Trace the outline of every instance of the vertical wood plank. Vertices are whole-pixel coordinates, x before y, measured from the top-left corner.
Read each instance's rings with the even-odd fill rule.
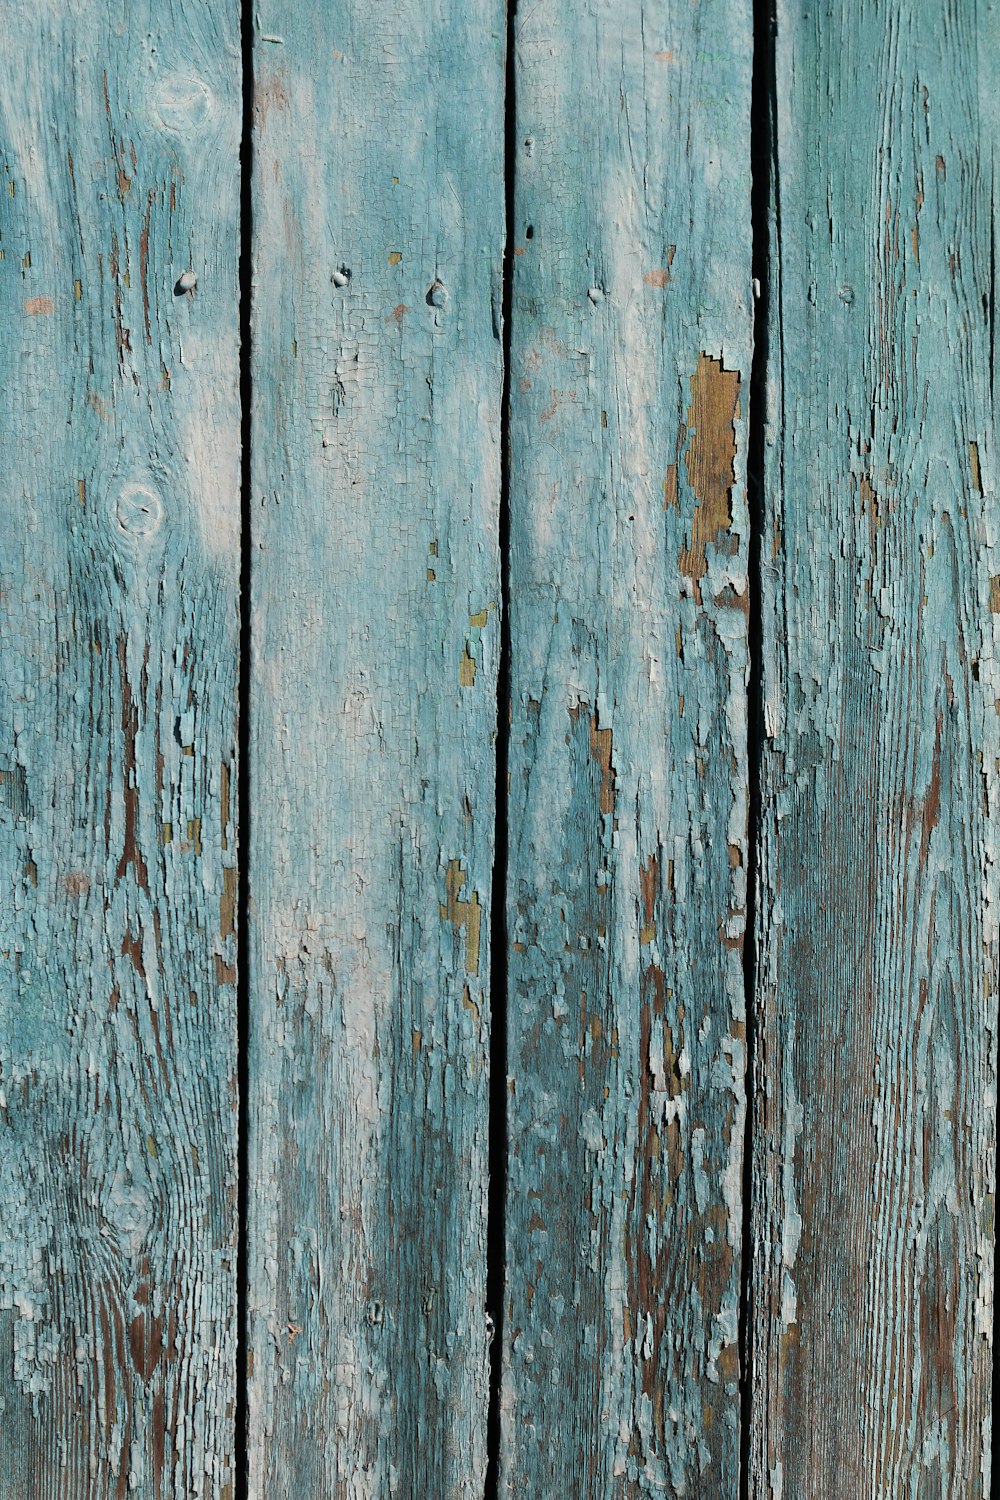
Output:
[[[766,645],[759,991],[760,1070],[755,1150],[756,1334],[752,1493],[771,1496],[989,1495],[1000,785],[998,770],[1000,551],[994,371],[996,86],[1000,43],[997,6],[842,0],[829,7],[777,6],[777,163],[770,332],[771,370],[764,561]]]
[[[0,73],[0,434],[5,486],[0,528],[0,1489],[2,1497],[226,1496],[231,1494],[235,1339],[235,761],[239,546],[237,281],[240,93],[237,6],[185,0],[166,10],[144,0],[6,6]]]
[[[494,845],[498,565],[503,18],[499,0],[307,4],[262,0],[255,42],[254,288],[250,1167],[250,1489],[255,1496],[480,1496],[484,1478],[488,1343],[485,1313],[489,999],[489,911]]]
[[[589,1496],[735,1494],[738,1469],[738,1327],[745,1049],[743,946],[746,895],[747,405],[752,335],[749,192],[750,6],[707,2],[695,8],[542,0],[520,7],[516,21],[517,134],[512,363],[509,1122],[506,1319],[502,1457],[504,1494]]]

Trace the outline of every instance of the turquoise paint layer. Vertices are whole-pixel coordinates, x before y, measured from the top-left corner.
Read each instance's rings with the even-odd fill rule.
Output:
[[[1000,35],[996,6],[847,1],[829,8],[777,6],[777,194],[774,205],[764,578],[766,730],[761,868],[755,1176],[755,1370],[752,1492],[761,1495],[989,1495],[1000,803],[998,751],[1000,565],[993,354],[996,98]]]
[[[512,361],[510,866],[508,873],[510,1126],[502,1493],[578,1497],[735,1494],[738,1469],[738,1334],[745,1053],[743,946],[747,863],[746,723],[748,544],[745,474],[752,317],[749,200],[750,7],[707,3],[680,12],[636,3],[523,4],[516,19],[517,138]]]
[[[239,79],[236,7],[195,1],[172,5],[73,2],[7,6],[0,72],[0,436],[5,486],[0,532],[0,1492],[2,1497],[227,1496],[232,1479],[235,1318],[235,771],[238,545],[237,254]],[[195,288],[174,294],[185,272]]]
[[[494,849],[501,352],[496,329],[503,236],[502,129],[503,12],[496,0],[294,5],[264,0],[255,33],[253,535],[250,1163],[250,1492],[254,1497],[481,1496],[484,1479],[488,1337],[485,1309],[489,1004],[489,911]]]

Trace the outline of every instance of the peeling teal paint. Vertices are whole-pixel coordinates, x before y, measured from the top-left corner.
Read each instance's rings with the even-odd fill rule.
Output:
[[[1000,595],[994,343],[998,18],[993,2],[775,7],[772,154],[768,275],[754,349],[750,66],[770,67],[765,16],[746,5],[543,0],[316,5],[264,0],[252,17],[252,78],[242,79],[239,6],[44,0],[7,8],[0,78],[0,444],[6,475],[0,553],[0,1500],[236,1500],[243,1442],[252,1500],[484,1495],[491,1395],[499,1412],[498,1493],[513,1497],[962,1496],[990,1495],[1000,862]],[[247,1432],[237,1433],[237,977],[247,1004]],[[248,910],[237,871],[241,459],[248,464],[250,797]],[[240,454],[240,136],[243,86],[252,100],[252,454]],[[491,1089],[507,1102],[506,1275],[499,1361],[486,1301]],[[506,593],[511,653],[507,823],[497,839],[497,688]],[[507,1077],[490,1079],[494,974],[508,968]],[[750,744],[750,654],[763,631],[762,747]],[[511,320],[504,331],[505,147],[513,175]],[[746,485],[756,445],[764,446],[763,532],[752,538]],[[509,439],[509,590],[500,577],[501,444]],[[510,339],[510,432],[501,415],[504,333]],[[493,930],[493,879],[505,881],[507,932]],[[743,968],[748,895],[756,901],[753,965]],[[766,411],[750,411],[751,359],[766,388]],[[245,919],[249,966],[237,976],[237,928]],[[751,839],[759,748],[762,823]]]
[[[751,1492],[794,1496],[827,1493],[989,1496],[994,1244],[1000,679],[996,667],[996,420],[992,337],[999,18],[995,6],[875,5],[846,0],[824,17],[784,3],[777,5],[777,190],[773,205],[766,512],[763,545],[766,731],[760,877],[757,1128],[755,1132],[754,1370]]]
[[[234,936],[222,917],[236,868],[235,763],[239,540],[236,258],[240,97],[235,6],[178,3],[166,18],[155,5],[44,3],[6,8],[0,78],[0,372],[0,442],[6,479],[0,539],[0,1496],[226,1495],[234,1448],[236,1180]],[[176,297],[177,277],[195,267],[197,294]]]
[[[750,11],[712,3],[677,14],[638,3],[568,7],[545,1],[520,7],[516,23],[517,136],[512,360],[511,617],[513,693],[510,758],[508,1267],[500,1490],[506,1495],[734,1495],[738,1477],[738,1316],[742,1219],[745,1011],[742,963],[747,871],[747,405],[752,333],[749,169]]]
[[[488,1339],[485,1299],[490,947],[488,926],[494,855],[501,350],[494,326],[503,248],[502,9],[496,4],[290,6],[270,0],[259,8],[255,51],[252,786],[251,900],[250,1485],[252,1495],[481,1496],[485,1471]]]

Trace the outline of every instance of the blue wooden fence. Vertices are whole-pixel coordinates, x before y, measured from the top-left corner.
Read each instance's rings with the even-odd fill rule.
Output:
[[[0,1015],[0,1500],[350,1500],[965,1497],[990,1496],[1000,850],[1000,597],[995,333],[999,19],[993,0],[699,1],[361,0],[220,0],[10,0],[0,70]]]

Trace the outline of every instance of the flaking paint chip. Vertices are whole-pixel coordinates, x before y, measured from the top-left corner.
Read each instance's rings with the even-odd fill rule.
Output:
[[[668,248],[666,265],[652,268],[643,275],[642,279],[644,284],[657,288],[664,288],[669,284],[671,277],[671,269],[677,246],[671,244]]]
[[[600,812],[604,815],[613,815],[615,808],[616,784],[616,774],[612,759],[613,751],[613,738],[611,728],[600,728],[596,714],[590,720],[590,748],[592,756],[599,766],[601,773],[601,781],[599,799]]]
[[[679,560],[680,571],[694,583],[697,599],[701,603],[700,582],[707,571],[707,546],[718,543],[720,537],[732,524],[731,498],[735,480],[736,438],[735,425],[739,413],[740,372],[725,369],[723,361],[702,353],[690,382],[691,398],[686,427],[689,443],[685,457],[687,478],[695,497],[689,545],[682,550]]]
[[[473,891],[469,900],[461,900],[461,893],[466,881],[466,875],[462,870],[460,860],[454,859],[449,862],[445,877],[446,901],[439,906],[441,921],[450,921],[456,932],[464,930],[466,938],[466,952],[465,967],[468,974],[477,975],[479,971],[479,959],[481,920],[481,909],[477,893]]]

